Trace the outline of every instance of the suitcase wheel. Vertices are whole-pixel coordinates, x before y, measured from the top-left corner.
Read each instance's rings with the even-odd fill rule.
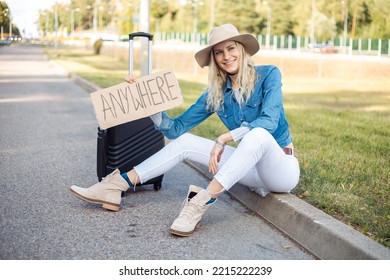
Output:
[[[160,190],[162,185],[160,181],[159,183],[155,183],[154,186],[155,191],[159,191]]]

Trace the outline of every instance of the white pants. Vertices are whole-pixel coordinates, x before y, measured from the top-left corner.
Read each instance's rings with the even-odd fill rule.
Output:
[[[226,146],[222,155],[218,170],[214,177],[223,187],[226,191],[238,182],[265,197],[270,192],[289,192],[298,184],[300,172],[298,161],[293,155],[286,155],[269,132],[261,128],[254,128],[243,136],[237,148]],[[167,145],[161,150],[134,168],[142,183],[165,173],[184,160],[190,160],[208,166],[211,151],[215,143],[214,141],[187,133],[167,144]]]

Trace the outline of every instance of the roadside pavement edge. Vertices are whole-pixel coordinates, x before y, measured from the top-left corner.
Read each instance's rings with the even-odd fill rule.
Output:
[[[101,89],[102,88],[85,79],[71,72],[67,72],[67,77],[74,81],[83,88],[89,93],[91,93],[97,91]]]

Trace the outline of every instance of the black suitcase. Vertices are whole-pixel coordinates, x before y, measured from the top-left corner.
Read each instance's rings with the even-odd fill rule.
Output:
[[[149,117],[136,120],[103,130],[98,127],[97,140],[97,174],[99,181],[116,169],[120,169],[121,173],[130,171],[136,165],[157,152],[165,146],[164,136],[154,128],[154,124]],[[133,57],[134,52],[133,41],[135,37],[146,37],[148,40],[148,59],[149,63],[148,72],[151,73],[152,65],[152,43],[153,35],[143,32],[129,33],[129,73],[132,73],[134,60]],[[156,191],[160,189],[162,184],[163,174],[144,183],[144,185],[153,184]]]

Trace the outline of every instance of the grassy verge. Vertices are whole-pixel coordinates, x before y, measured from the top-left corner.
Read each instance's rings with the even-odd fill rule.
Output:
[[[297,153],[301,167],[301,181],[293,193],[304,200],[356,229],[384,245],[390,248],[390,159],[390,91],[360,91],[329,92],[297,93],[285,94],[285,105]],[[114,61],[111,57],[93,55],[92,50],[82,49],[63,49],[59,48],[56,55],[50,48],[46,50],[49,57],[61,64],[71,71],[103,87],[107,87],[123,81],[127,73],[127,61]],[[185,102],[182,106],[169,111],[173,117],[181,113],[194,102],[205,87],[205,84],[195,82],[180,80]],[[191,132],[211,139],[227,130],[214,115]]]
[[[390,182],[390,125],[390,93],[367,92],[363,93],[349,92],[340,92],[329,94],[294,94],[286,96],[286,108],[294,137],[294,143],[297,148],[297,155],[300,161],[302,174],[300,182],[294,193],[314,205],[388,247],[389,247],[390,194],[389,190]]]

